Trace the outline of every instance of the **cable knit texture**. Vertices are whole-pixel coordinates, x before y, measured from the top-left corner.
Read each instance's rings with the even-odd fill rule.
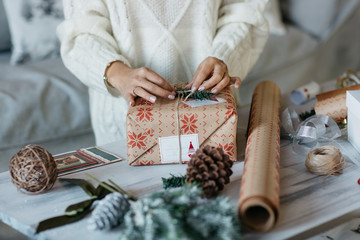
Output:
[[[266,42],[268,35],[268,27],[263,15],[264,10],[267,0],[140,0],[63,0],[64,5],[65,21],[59,25],[57,33],[61,41],[61,53],[65,66],[89,87],[91,116],[97,144],[101,145],[124,138],[126,134],[126,117],[128,105],[119,92],[109,88],[104,84],[103,75],[108,63],[118,59],[133,68],[145,66],[153,70],[166,79],[169,83],[190,82],[199,64],[208,56],[213,56],[223,60],[227,64],[231,76],[238,76],[243,80],[258,58]]]

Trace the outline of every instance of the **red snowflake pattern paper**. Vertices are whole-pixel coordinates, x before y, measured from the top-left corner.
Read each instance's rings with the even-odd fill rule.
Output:
[[[207,144],[218,147],[222,147],[229,155],[232,160],[236,160],[236,135],[237,117],[235,101],[232,95],[230,87],[228,87],[216,96],[226,100],[226,102],[193,108],[186,105],[179,100],[170,100],[158,98],[154,104],[142,99],[136,99],[136,106],[130,107],[127,116],[127,156],[129,165],[143,165],[162,164],[160,158],[160,150],[158,142],[158,137],[174,136],[181,134],[185,135],[190,134],[198,134],[200,146],[207,145]]]

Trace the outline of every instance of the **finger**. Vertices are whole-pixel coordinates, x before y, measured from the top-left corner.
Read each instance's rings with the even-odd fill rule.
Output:
[[[188,83],[186,86],[185,84],[185,88],[191,88],[192,86],[192,82]]]
[[[239,88],[241,84],[242,81],[241,80],[239,77],[230,77],[230,83],[232,86],[233,84],[235,88]]]
[[[149,101],[153,103],[155,103],[156,99],[156,96],[152,95],[154,94],[151,94],[147,91],[141,87],[137,87],[135,91],[135,93],[137,96]]]
[[[230,81],[230,77],[226,74],[222,80],[213,88],[212,88],[211,92],[214,93],[220,92],[223,89],[229,85]]]
[[[209,89],[214,86],[218,84],[224,78],[227,68],[222,65],[217,64],[216,66],[215,64],[214,72],[210,79],[209,78],[206,82],[202,83],[200,87],[199,88],[200,91],[204,90]]]
[[[155,84],[150,81],[146,80],[142,82],[140,86],[149,93],[155,96],[159,96],[159,97],[171,99],[171,100],[175,98],[175,91],[170,91],[166,90]]]
[[[208,57],[202,61],[199,65],[194,74],[192,81],[186,85],[186,88],[191,88],[193,86],[194,80],[198,78],[199,76],[199,75],[204,67],[204,65],[208,65],[211,60],[211,59],[212,58]],[[210,76],[211,72],[205,77],[208,78]]]
[[[125,97],[125,98],[129,105],[130,106],[132,107],[135,106],[135,97],[131,94],[127,94]]]
[[[159,75],[150,69],[145,67],[139,69],[139,73],[141,77],[145,78],[164,89],[165,89],[171,92],[174,91],[175,91],[174,87],[172,86],[164,79]]]
[[[209,76],[213,72],[214,68],[214,64],[210,61],[207,61],[200,64],[195,73],[191,84],[191,90],[192,92],[196,91],[199,87]]]

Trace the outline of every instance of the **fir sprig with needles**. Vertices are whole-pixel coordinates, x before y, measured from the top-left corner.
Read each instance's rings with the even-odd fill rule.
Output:
[[[214,95],[215,94],[209,91],[198,91],[192,92],[190,88],[186,88],[178,87],[176,89],[176,97],[184,97],[185,99],[190,98],[196,100],[206,100],[211,99]]]
[[[178,176],[176,176],[174,175],[172,173],[170,178],[162,178],[164,190],[165,189],[179,187],[183,186],[185,183],[186,175]]]

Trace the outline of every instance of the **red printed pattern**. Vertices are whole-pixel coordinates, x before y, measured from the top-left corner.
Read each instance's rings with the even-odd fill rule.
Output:
[[[255,89],[252,105],[249,132],[249,136],[246,147],[245,156],[245,162],[242,179],[240,195],[240,205],[249,198],[259,196],[266,198],[278,211],[279,207],[279,176],[280,154],[280,119],[279,115],[280,107],[280,94],[278,88],[275,88],[274,85],[268,83],[264,83]],[[265,188],[258,188],[260,179],[264,180],[263,184],[267,184]],[[273,90],[273,94],[268,93]],[[261,191],[266,188],[266,192]]]
[[[227,102],[214,105],[210,105],[194,108],[189,107],[180,101],[177,109],[175,101],[160,99],[154,104],[138,99],[135,107],[130,108],[128,113],[127,122],[128,160],[130,165],[142,165],[161,164],[160,157],[160,150],[156,140],[160,137],[177,135],[180,129],[182,134],[199,134],[200,145],[208,144],[221,147],[227,152],[232,160],[236,160],[236,132],[237,118],[235,101],[230,91],[230,87],[228,89],[219,94],[218,97],[224,98]],[[176,109],[180,112],[176,115]]]
[[[183,115],[181,121],[183,124],[181,128],[182,130],[182,134],[190,134],[197,133],[198,126],[197,128],[196,124],[198,120],[198,115],[196,114],[190,114],[188,115]]]

